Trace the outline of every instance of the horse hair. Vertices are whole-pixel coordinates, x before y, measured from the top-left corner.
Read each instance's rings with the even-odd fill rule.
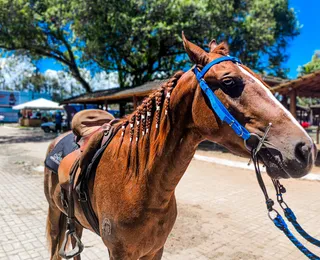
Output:
[[[170,99],[171,93],[179,80],[184,73],[183,71],[178,71],[167,81],[163,83],[158,90],[156,90],[143,100],[140,106],[131,114],[122,119],[118,124],[121,124],[121,133],[119,145],[117,150],[114,154],[114,156],[119,156],[121,148],[127,150],[126,154],[127,160],[126,168],[128,172],[132,172],[135,177],[139,176],[140,170],[147,170],[152,165],[148,165],[149,158],[154,158],[162,152],[164,147],[165,141],[171,129],[169,111]],[[127,135],[129,135],[129,140],[125,140],[129,142],[128,148],[122,146]],[[129,124],[129,130],[126,128]]]

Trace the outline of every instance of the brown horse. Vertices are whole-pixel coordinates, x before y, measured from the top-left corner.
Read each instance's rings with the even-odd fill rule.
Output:
[[[175,222],[177,211],[175,195],[175,189],[188,166],[200,141],[210,140],[226,147],[236,154],[248,157],[249,153],[245,147],[242,139],[237,136],[227,124],[222,123],[211,108],[207,99],[201,89],[192,70],[185,72],[179,72],[144,101],[138,110],[120,122],[124,127],[115,136],[105,151],[97,167],[95,180],[91,185],[91,198],[93,207],[99,221],[100,235],[109,252],[110,259],[135,259],[152,260],[161,259],[165,242]],[[273,178],[299,178],[308,173],[312,167],[316,151],[310,138],[291,115],[274,97],[266,85],[248,67],[228,61],[213,66],[204,77],[206,81],[233,116],[252,133],[262,136],[269,122],[273,125],[267,138],[266,147],[259,154],[265,165],[268,173]],[[59,195],[60,191],[57,175],[45,169],[45,192],[49,205],[47,224],[48,238],[51,250],[51,259],[60,259],[57,252],[64,235],[66,219]],[[210,44],[209,53],[190,42],[183,36],[184,47],[189,57],[200,69],[213,60],[228,54],[228,46],[224,43],[217,45],[214,40]],[[80,236],[83,227],[92,230],[85,218],[77,200],[75,206],[75,214],[78,221],[77,232]],[[61,138],[61,136],[50,145],[49,152]]]

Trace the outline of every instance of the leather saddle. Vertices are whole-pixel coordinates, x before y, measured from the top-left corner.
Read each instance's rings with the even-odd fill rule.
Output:
[[[79,111],[73,118],[71,124],[72,131],[76,137],[76,142],[80,148],[65,156],[60,163],[58,171],[58,175],[59,181],[60,186],[66,190],[68,189],[69,182],[71,169],[75,163],[79,163],[79,168],[76,175],[75,182],[78,179],[81,169],[84,169],[90,162],[96,152],[101,146],[104,137],[104,133],[110,130],[111,126],[109,123],[114,119],[113,115],[105,111],[101,110],[93,109]]]
[[[92,109],[94,110],[84,110],[76,114],[71,122],[72,130],[75,136],[79,149],[72,152],[63,158],[59,165],[58,172],[59,183],[62,188],[61,193],[62,203],[67,213],[67,229],[64,240],[59,251],[60,256],[67,259],[74,257],[80,254],[84,247],[75,231],[74,200],[74,190],[78,195],[79,202],[88,222],[96,233],[99,235],[99,222],[92,207],[89,195],[89,183],[90,179],[94,179],[95,173],[95,169],[104,151],[119,128],[112,126],[117,122],[111,114],[105,111]],[[75,247],[69,252],[66,251],[67,243],[69,236],[74,238],[76,242]]]

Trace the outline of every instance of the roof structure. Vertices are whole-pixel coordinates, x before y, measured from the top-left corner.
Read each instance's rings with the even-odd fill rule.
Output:
[[[262,80],[266,82],[270,87],[273,87],[278,85],[289,81],[289,80],[273,76],[265,75],[261,75]]]
[[[273,88],[274,91],[280,93],[278,94],[287,95],[293,90],[295,90],[297,96],[304,97],[315,97],[320,98],[320,70],[313,73],[300,77],[297,79],[282,83],[279,85]]]
[[[17,105],[12,107],[12,109],[17,110],[30,109],[30,110],[34,109],[45,110],[63,110],[63,107],[58,105],[60,104],[43,98],[39,98],[39,99],[34,100],[24,103]]]
[[[147,96],[153,92],[154,90],[158,89],[163,82],[168,81],[165,79],[163,80],[156,80],[148,82],[142,85],[137,87],[127,88],[116,88],[103,90],[90,93],[87,93],[67,99],[63,100],[60,104],[77,103],[104,103],[102,102],[115,103],[119,101],[119,100],[132,102],[132,97],[143,97]],[[286,81],[280,78],[271,76],[262,76],[262,79],[266,82],[272,87]]]
[[[91,93],[84,94],[68,99],[63,100],[60,104],[75,103],[102,103],[107,100],[109,103],[116,102],[119,100],[127,100],[131,101],[133,96],[138,97],[143,97],[148,95],[160,87],[161,84],[167,80],[154,80],[156,81],[151,81],[144,84],[138,87],[128,88],[116,88],[98,91]]]

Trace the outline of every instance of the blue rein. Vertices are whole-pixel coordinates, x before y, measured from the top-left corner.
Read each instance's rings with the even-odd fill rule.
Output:
[[[221,121],[226,122],[233,130],[237,135],[245,140],[249,139],[250,135],[247,129],[238,122],[230,113],[209,87],[204,79],[204,76],[213,65],[226,61],[231,61],[235,63],[239,63],[242,64],[240,60],[234,57],[229,56],[225,56],[214,60],[208,63],[200,72],[196,66],[193,70],[199,83],[201,88],[204,92],[209,100],[213,111],[217,114]]]
[[[204,79],[204,77],[210,68],[216,64],[226,61],[231,61],[234,63],[242,64],[240,60],[234,57],[226,56],[214,60],[209,63],[200,71],[195,66],[193,70],[199,83],[201,88],[209,100],[212,108],[222,122],[226,122],[233,130],[237,135],[246,141],[251,136],[249,131],[234,118],[210,88]],[[258,159],[255,152],[252,158],[253,160],[257,176],[260,186],[266,197],[266,201],[270,219],[272,220],[276,227],[278,227],[300,251],[311,260],[320,260],[320,258],[307,249],[290,231],[285,221],[277,211],[273,209],[274,202],[268,197],[265,186],[262,179]],[[280,205],[283,209],[286,217],[293,225],[300,235],[311,243],[317,246],[320,246],[320,242],[306,233],[298,223],[294,214],[290,208],[282,206],[283,202],[286,205],[282,198],[281,190],[279,184],[274,182],[277,193],[277,198]],[[277,216],[271,217],[270,212],[275,212]],[[256,147],[252,150],[258,149]]]

